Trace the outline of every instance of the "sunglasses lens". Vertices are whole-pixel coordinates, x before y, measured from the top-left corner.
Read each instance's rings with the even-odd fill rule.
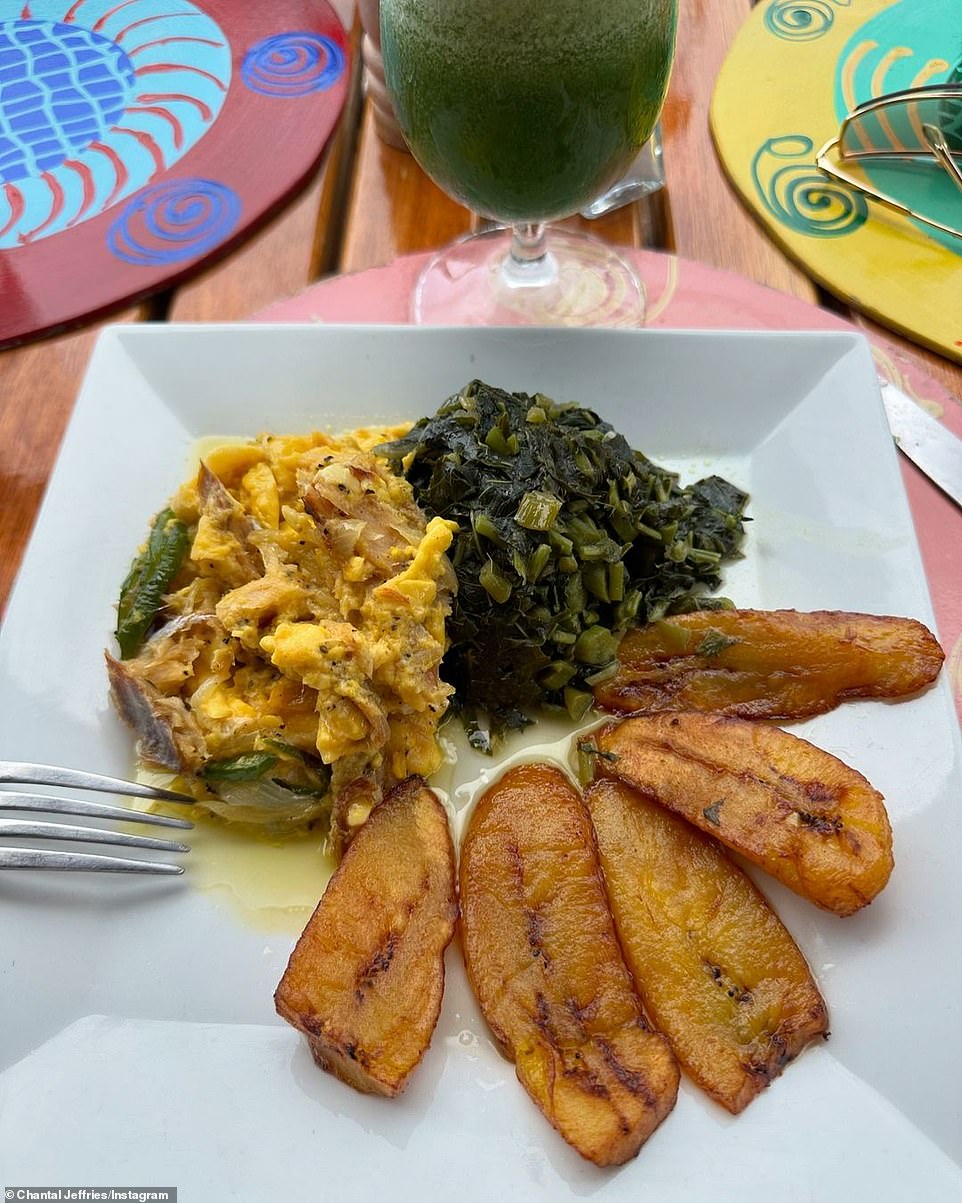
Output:
[[[933,94],[916,94],[909,97],[893,97],[878,105],[868,105],[852,114],[846,121],[841,134],[840,147],[843,157],[866,157],[900,155],[915,155],[932,159],[931,138],[933,129],[940,131],[950,151],[962,154],[962,95],[947,95],[933,90]]]
[[[837,140],[825,146],[819,157],[819,165],[835,179],[915,222],[928,234],[958,249],[962,228],[962,86],[953,88],[932,87],[867,103],[847,117]]]

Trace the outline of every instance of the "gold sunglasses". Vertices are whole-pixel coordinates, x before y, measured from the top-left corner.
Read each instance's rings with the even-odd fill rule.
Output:
[[[962,238],[962,196],[958,197],[958,221],[953,225],[926,214],[876,183],[879,176],[884,177],[896,167],[900,170],[899,191],[904,196],[903,184],[931,199],[933,184],[932,167],[937,164],[942,170],[934,183],[936,190],[946,174],[962,194],[962,84],[929,85],[896,92],[862,103],[845,117],[837,137],[829,141],[818,153],[815,164],[829,177],[897,212],[947,234]]]

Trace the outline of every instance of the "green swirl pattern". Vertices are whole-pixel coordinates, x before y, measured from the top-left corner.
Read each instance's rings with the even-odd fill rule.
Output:
[[[797,41],[810,41],[822,36],[833,26],[837,7],[849,7],[852,0],[773,0],[765,14],[765,26],[775,35],[786,40]]]
[[[868,206],[864,197],[826,178],[816,167],[813,160],[814,142],[805,135],[786,135],[766,140],[755,154],[752,164],[752,175],[759,198],[766,209],[777,221],[798,233],[821,238],[834,238],[852,233],[864,223],[868,215]]]

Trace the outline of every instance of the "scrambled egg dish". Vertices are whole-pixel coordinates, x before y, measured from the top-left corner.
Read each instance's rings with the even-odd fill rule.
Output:
[[[118,636],[124,658],[107,657],[112,698],[121,716],[136,730],[144,763],[176,772],[209,809],[233,820],[291,825],[330,815],[333,844],[339,851],[385,790],[410,774],[430,775],[441,761],[437,730],[452,691],[438,676],[454,578],[446,553],[456,525],[438,518],[426,522],[406,481],[392,473],[371,449],[399,431],[366,429],[338,438],[317,433],[302,437],[261,436],[250,443],[220,445],[205,456],[197,475],[173,497],[123,588]],[[132,613],[145,629],[134,638],[120,629]],[[162,592],[151,572],[169,557]]]

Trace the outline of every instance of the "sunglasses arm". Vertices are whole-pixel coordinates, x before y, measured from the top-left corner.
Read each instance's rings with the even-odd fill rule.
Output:
[[[926,123],[923,128],[927,144],[942,167],[962,191],[962,170],[951,154],[947,141],[943,132],[935,126]]]

